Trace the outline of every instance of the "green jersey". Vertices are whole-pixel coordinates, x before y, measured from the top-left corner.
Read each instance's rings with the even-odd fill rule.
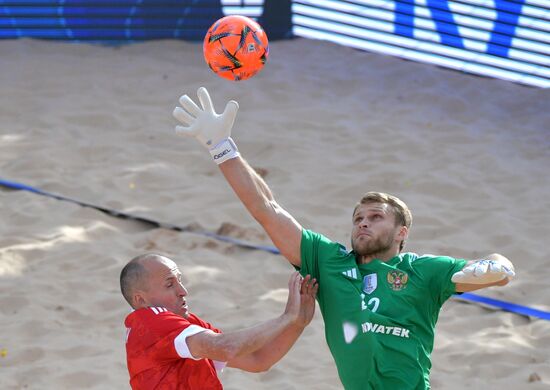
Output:
[[[318,301],[325,324],[325,337],[336,364],[340,378],[346,390],[387,389],[429,389],[430,355],[433,348],[434,330],[442,304],[455,292],[455,285],[451,281],[452,274],[462,269],[467,261],[446,257],[403,253],[385,262],[376,259],[367,264],[357,264],[354,252],[349,252],[342,246],[317,233],[303,229],[301,244],[301,275],[311,274],[319,282]]]

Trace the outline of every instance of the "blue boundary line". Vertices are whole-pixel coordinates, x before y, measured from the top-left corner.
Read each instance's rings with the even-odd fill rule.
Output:
[[[157,227],[201,235],[218,240],[234,244],[249,249],[261,250],[275,254],[281,254],[277,248],[270,246],[255,245],[238,239],[209,232],[192,230],[186,227],[163,223],[147,218],[134,215],[76,200],[63,196],[44,191],[32,186],[0,178],[0,186],[16,190],[22,190],[49,197],[77,204],[81,206],[93,208],[115,217],[136,220]],[[546,320],[550,320],[550,312],[547,312],[516,304],[471,293],[465,293],[454,296],[460,300],[464,300],[491,306],[520,315],[539,318]]]
[[[547,320],[550,320],[550,312],[547,312],[516,304],[492,298],[481,296],[476,294],[468,293],[464,293],[456,297],[457,298],[497,307],[502,310],[512,312],[517,314],[531,317],[535,317]]]

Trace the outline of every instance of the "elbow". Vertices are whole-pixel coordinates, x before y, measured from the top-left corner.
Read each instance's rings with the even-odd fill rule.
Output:
[[[259,367],[252,371],[250,372],[255,373],[264,373],[270,370],[271,366],[267,366],[263,367]]]
[[[274,365],[268,362],[264,362],[258,361],[253,367],[249,367],[248,371],[252,373],[263,373],[269,371],[272,367]]]
[[[261,373],[269,371],[276,362],[272,356],[267,355],[260,350],[254,352],[250,355],[251,359],[254,363],[252,366],[250,366],[248,371],[255,373]]]
[[[270,370],[274,364],[274,362],[268,361],[263,361],[262,363],[261,359],[260,359],[256,368],[255,373],[259,373],[266,372]]]

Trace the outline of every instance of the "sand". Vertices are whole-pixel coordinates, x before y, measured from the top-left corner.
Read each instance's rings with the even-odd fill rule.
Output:
[[[159,41],[121,46],[108,46],[28,40],[0,41],[0,176],[72,198],[177,225],[226,234],[258,244],[271,245],[261,228],[245,211],[206,152],[196,141],[174,135],[171,113],[182,93],[194,94],[199,86],[207,86],[219,111],[228,99],[237,99],[241,108],[232,134],[244,156],[263,172],[278,201],[304,225],[347,245],[351,226],[350,214],[356,201],[368,190],[388,191],[407,201],[415,219],[406,250],[471,258],[494,252],[506,254],[516,265],[517,277],[508,287],[487,289],[479,294],[550,311],[550,265],[547,257],[550,199],[550,91],[527,87],[500,80],[481,78],[431,66],[359,51],[324,42],[300,39],[272,43],[268,65],[256,79],[235,83],[215,77],[203,62],[200,44],[177,41]],[[118,279],[122,266],[135,255],[155,250],[173,257],[183,272],[191,310],[227,332],[276,316],[284,309],[290,265],[280,256],[216,241],[195,232],[182,233],[112,217],[96,210],[26,192],[0,189],[0,389],[129,389],[125,360],[123,320],[130,310],[119,292]],[[431,378],[434,389],[549,389],[550,381],[550,323],[452,300],[444,305],[437,329]],[[227,368],[221,376],[225,389],[341,389],[335,367],[325,342],[323,325],[319,311],[291,352],[267,373],[253,374]]]

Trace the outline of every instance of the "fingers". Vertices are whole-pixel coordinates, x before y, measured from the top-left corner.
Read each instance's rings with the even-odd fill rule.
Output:
[[[515,271],[505,265],[498,262],[491,261],[488,268],[489,272],[496,273],[500,273],[504,274],[508,277],[514,277],[515,275]]]
[[[288,284],[290,293],[291,292],[297,291],[299,293],[300,289],[302,278],[299,272],[293,272],[290,277]]]
[[[205,87],[200,87],[197,92],[197,94],[203,110],[211,113],[215,113],[210,95]]]
[[[184,95],[180,97],[179,101],[183,108],[193,117],[198,117],[201,111],[201,110],[193,100],[186,95]]]
[[[186,111],[180,107],[176,107],[173,111],[173,117],[183,124],[190,125],[195,121],[195,118],[192,116]]]
[[[316,281],[316,279],[313,279],[314,286],[313,287],[311,291],[311,296],[315,298],[317,295],[319,287],[319,285]]]
[[[302,282],[300,293],[304,295],[308,295],[312,297],[315,297],[317,293],[318,289],[318,284],[315,278],[312,278],[311,275],[306,275]]]
[[[235,119],[237,112],[239,108],[238,102],[232,100],[227,103],[223,113],[222,114],[223,117],[226,117],[232,121]]]
[[[227,137],[231,136],[231,130],[234,124],[239,106],[236,101],[231,101],[227,103],[227,104],[221,116],[224,125],[223,126],[226,131],[226,135]]]
[[[473,274],[477,277],[478,276],[486,274],[488,270],[493,271],[492,262],[488,261],[479,261],[475,266]]]
[[[310,287],[311,277],[310,275],[306,275],[302,282],[300,291],[302,295],[303,294],[307,294],[308,291]]]

